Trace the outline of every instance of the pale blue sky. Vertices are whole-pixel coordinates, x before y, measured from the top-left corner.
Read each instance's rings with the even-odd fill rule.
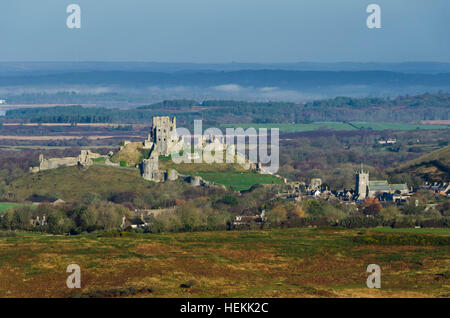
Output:
[[[0,61],[146,61],[169,62],[293,62],[302,61],[331,62],[350,61],[361,62],[450,61],[450,0],[234,0],[0,0]],[[366,26],[366,7],[371,3],[378,3],[382,9],[382,30],[369,30]],[[80,4],[82,11],[82,29],[70,31],[66,26],[66,7],[72,3]]]

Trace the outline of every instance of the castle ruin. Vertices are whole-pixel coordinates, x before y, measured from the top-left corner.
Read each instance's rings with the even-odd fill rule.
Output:
[[[175,146],[179,139],[176,130],[176,116],[172,120],[167,116],[163,117],[153,117],[153,121],[151,131],[148,138],[146,142],[144,142],[144,146],[156,145],[156,149],[161,156],[169,156],[173,147]]]
[[[81,150],[81,154],[76,157],[53,158],[45,159],[43,154],[40,154],[39,159],[39,166],[30,167],[30,172],[33,173],[38,173],[38,172],[57,168],[62,167],[76,166],[85,167],[85,168],[91,166],[93,163],[92,159],[96,159],[102,156],[100,154],[94,153],[89,150]]]
[[[179,175],[175,172],[160,171],[158,163],[159,159],[159,156],[169,156],[173,148],[180,140],[176,131],[176,116],[172,120],[167,116],[163,117],[153,117],[152,127],[147,139],[144,141],[143,145],[144,149],[151,149],[149,158],[142,161],[142,177],[146,180],[160,182],[167,180],[176,180]]]

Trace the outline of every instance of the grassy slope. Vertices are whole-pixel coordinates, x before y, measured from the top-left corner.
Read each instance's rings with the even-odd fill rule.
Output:
[[[445,164],[450,165],[450,145],[445,147],[437,150],[423,156],[414,160],[408,162],[400,166],[399,168],[408,168],[408,167],[432,161],[437,160]]]
[[[134,166],[138,164],[149,155],[149,150],[144,150],[141,142],[134,142],[128,144],[120,151],[113,155],[110,161],[117,163],[124,161],[130,166]]]
[[[0,213],[1,213],[10,208],[20,206],[21,204],[16,203],[4,202],[0,202]]]
[[[238,191],[247,190],[252,186],[256,184],[279,183],[283,181],[276,177],[268,175],[260,175],[244,169],[239,164],[220,164],[216,163],[212,164],[202,163],[188,164],[184,163],[180,164],[176,164],[168,157],[159,157],[159,166],[160,170],[165,170],[169,171],[173,169],[184,175],[198,175],[206,180],[218,185],[223,185],[227,187],[233,187],[233,189]],[[141,143],[130,143],[123,149],[113,156],[112,161],[117,162],[126,161],[131,167],[141,162],[143,158],[143,151]]]
[[[79,201],[86,193],[96,193],[105,199],[118,192],[132,191],[139,193],[145,192],[154,183],[144,180],[141,176],[139,170],[128,168],[116,168],[99,165],[95,165],[85,170],[75,167],[67,167],[41,172],[37,174],[28,174],[14,181],[6,190],[10,194],[9,199],[20,202],[35,194],[56,197],[68,201]],[[255,184],[266,183],[279,183],[281,179],[271,176],[257,174],[245,171],[239,165],[210,165],[206,164],[194,165],[182,165],[175,165],[166,158],[166,164],[160,165],[161,169],[166,169],[172,167],[183,173],[199,175],[210,181],[220,185],[231,186],[236,190],[246,190]],[[201,173],[192,167],[207,170]]]
[[[447,182],[450,178],[450,145],[432,152],[421,157],[403,164],[398,167],[391,172],[395,173],[406,173],[411,175],[415,175],[419,176],[428,181],[442,181]]]
[[[153,286],[157,291],[139,296],[148,297],[449,297],[450,267],[450,246],[372,245],[355,243],[354,237],[369,237],[370,232],[358,236],[359,230],[284,229],[265,231],[218,232],[147,235],[116,238],[98,238],[94,236],[68,236],[20,235],[16,237],[0,237],[0,297],[66,297],[77,291],[66,289],[65,282],[67,278],[66,267],[74,263],[80,265],[82,272],[82,292],[115,288]],[[368,289],[366,285],[368,264],[379,264],[382,271],[382,289]],[[190,280],[197,281],[192,289],[179,288],[181,284]],[[379,236],[398,235],[378,232],[372,232]],[[450,236],[448,232],[443,235],[429,235],[440,238]]]
[[[202,177],[203,179],[218,185],[223,185],[227,187],[232,187],[233,189],[238,191],[247,190],[256,184],[263,184],[280,183],[283,181],[279,178],[271,175],[265,175],[254,173],[243,168],[238,164],[225,164],[227,163],[220,164],[216,163],[212,164],[203,163],[193,164],[176,164],[168,157],[160,157],[159,164],[160,169],[167,170],[174,169],[178,171],[179,173],[187,175],[197,175]]]
[[[94,165],[86,170],[80,169],[76,167],[70,167],[62,168],[46,171],[36,174],[28,174],[14,181],[7,191],[15,194],[15,200],[22,201],[33,194],[48,195],[52,195],[65,200],[79,200],[87,193],[96,193],[105,198],[109,197],[113,193],[124,191],[131,191],[142,192],[153,183],[143,179],[140,175],[138,170],[122,169]]]
[[[273,184],[281,183],[283,179],[270,175],[264,175],[255,173],[245,172],[197,172],[194,174],[200,176],[204,179],[216,184],[223,185],[227,187],[231,187],[235,190],[240,191],[247,190],[256,184]]]
[[[450,228],[402,228],[382,227],[378,227],[373,230],[378,231],[386,233],[405,233],[424,234],[431,234],[446,235],[450,235]]]

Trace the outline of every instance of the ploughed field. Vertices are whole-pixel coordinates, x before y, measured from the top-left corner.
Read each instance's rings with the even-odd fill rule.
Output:
[[[351,230],[303,228],[275,230],[162,234],[136,234],[124,233],[120,236],[105,235],[55,236],[37,234],[0,232],[0,297],[450,297],[450,230],[437,231],[423,229],[392,232],[386,229]],[[81,268],[81,289],[67,289],[66,284],[68,264],[78,264]],[[381,268],[381,289],[368,289],[365,282],[369,274],[366,270],[369,264],[378,264]]]

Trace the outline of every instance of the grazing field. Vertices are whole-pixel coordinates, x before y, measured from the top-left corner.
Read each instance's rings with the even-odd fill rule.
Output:
[[[4,202],[0,202],[0,213],[1,213],[8,209],[13,207],[17,207],[21,205],[21,204],[16,203]]]
[[[282,179],[275,176],[270,175],[266,175],[248,172],[199,172],[195,174],[208,181],[215,183],[213,184],[223,185],[227,187],[232,187],[233,190],[240,191],[247,190],[254,185],[259,184],[276,184],[284,182]]]
[[[274,184],[281,183],[283,180],[275,176],[255,173],[244,169],[240,164],[218,163],[211,164],[205,163],[188,164],[184,163],[176,164],[168,157],[159,157],[159,168],[168,170],[173,169],[177,170],[179,173],[189,175],[196,175],[201,177],[205,180],[213,183],[217,185],[221,185],[232,188],[237,191],[247,190],[257,184]]]
[[[253,127],[257,129],[262,128],[279,128],[281,132],[299,132],[321,130],[356,130],[360,128],[362,129],[383,130],[397,130],[402,131],[407,130],[415,130],[419,129],[423,130],[438,129],[449,129],[448,125],[415,124],[395,123],[357,122],[348,123],[340,122],[313,122],[315,123],[301,124],[303,123],[287,124],[272,123],[264,124],[230,124],[222,125],[222,127],[240,127],[245,128]]]
[[[382,227],[378,227],[380,228],[376,228],[373,230],[385,233],[404,233],[423,234],[429,234],[446,235],[450,234],[450,228],[400,228]]]
[[[450,234],[448,230],[439,234],[386,233],[369,230],[350,230],[311,228],[255,231],[212,232],[150,235],[123,233],[118,237],[87,235],[66,237],[34,234],[0,232],[0,297],[97,297],[118,296],[155,297],[450,297]],[[78,264],[81,268],[82,290],[71,290],[66,287],[66,269],[69,264]],[[381,267],[382,275],[381,289],[367,289],[366,284],[368,264],[377,264]]]
[[[117,163],[124,162],[128,166],[135,166],[140,163],[144,159],[148,158],[150,150],[142,148],[142,142],[133,142],[128,144],[120,151],[115,154],[111,159],[111,161]]]

